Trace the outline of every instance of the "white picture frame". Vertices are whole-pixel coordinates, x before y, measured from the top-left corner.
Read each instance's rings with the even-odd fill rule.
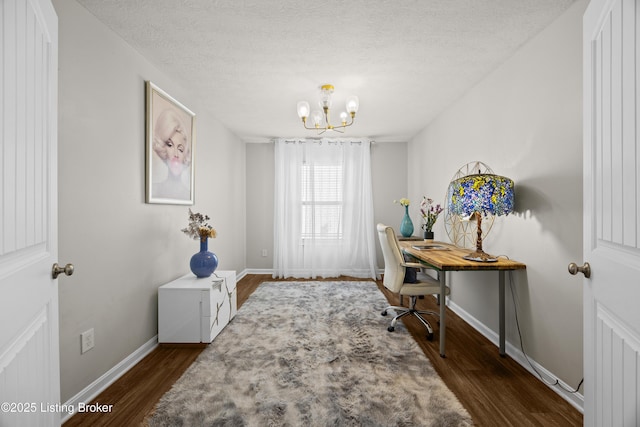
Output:
[[[146,203],[193,205],[195,192],[194,183],[195,139],[195,114],[190,110],[150,81],[146,81]]]

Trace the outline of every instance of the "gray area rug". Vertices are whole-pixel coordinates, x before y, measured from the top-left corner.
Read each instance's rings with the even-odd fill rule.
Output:
[[[439,377],[420,348],[400,322],[394,333],[387,332],[389,318],[379,314],[389,304],[374,282],[268,282],[260,285],[239,310],[235,317],[158,403],[153,414],[147,420],[150,426],[471,426],[471,417]]]

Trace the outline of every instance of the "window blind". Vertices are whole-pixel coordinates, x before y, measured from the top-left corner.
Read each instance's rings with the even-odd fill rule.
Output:
[[[301,238],[306,239],[310,238],[323,239],[342,239],[343,188],[342,181],[342,165],[316,164],[303,164],[301,173],[302,229]]]

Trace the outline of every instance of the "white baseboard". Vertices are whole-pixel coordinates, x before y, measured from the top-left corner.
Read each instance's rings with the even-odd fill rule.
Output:
[[[262,274],[267,274],[272,275],[273,273],[273,269],[262,269],[248,268],[243,271],[244,276],[245,275],[252,274],[257,274],[255,275]]]
[[[108,387],[138,363],[158,346],[157,334],[156,335],[111,369],[66,402],[64,405],[70,408],[78,408],[78,403],[89,403]],[[69,418],[73,416],[76,412],[63,412],[62,423],[66,422]],[[100,402],[104,404],[109,402]]]
[[[236,279],[236,281],[238,281],[245,277],[248,273],[246,268],[245,270],[244,270],[237,274]]]
[[[553,382],[558,378],[552,373],[523,353],[520,348],[506,341],[506,353],[533,375],[582,413],[584,413],[584,398],[582,394],[568,392],[567,389],[572,389],[576,386],[571,386],[558,379],[562,387],[550,385],[547,381]],[[463,309],[447,298],[447,306],[461,318],[498,347],[499,347],[499,335],[495,332],[479,321]],[[545,381],[540,379],[540,375],[548,379]]]

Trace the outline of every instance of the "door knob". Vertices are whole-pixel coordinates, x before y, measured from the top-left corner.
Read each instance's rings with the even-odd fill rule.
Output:
[[[579,272],[583,273],[585,277],[586,278],[590,278],[591,272],[590,264],[586,261],[583,266],[579,266],[575,263],[570,263],[568,267],[568,270],[570,274],[575,275]]]
[[[55,279],[61,274],[63,273],[68,276],[72,275],[74,271],[74,267],[73,265],[69,263],[62,267],[57,263],[54,263],[52,267],[52,278]]]

